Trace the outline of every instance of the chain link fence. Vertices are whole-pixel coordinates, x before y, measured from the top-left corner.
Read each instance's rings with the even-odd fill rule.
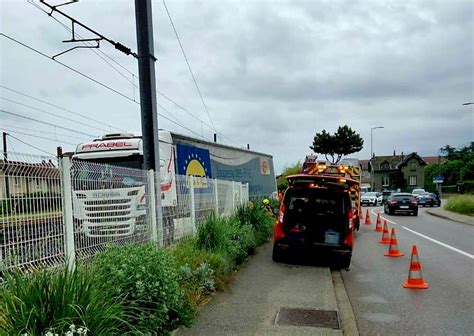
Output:
[[[0,217],[0,271],[15,266],[23,268],[60,265],[68,261],[72,264],[78,259],[87,259],[102,251],[109,244],[119,245],[132,242],[155,242],[161,246],[169,246],[181,239],[193,236],[201,223],[210,215],[229,216],[241,205],[247,204],[249,197],[249,185],[236,182],[199,177],[175,175],[174,180],[175,186],[172,204],[165,201],[158,212],[157,205],[170,185],[169,179],[166,183],[155,172],[70,159],[9,153],[7,160],[0,161],[1,200]]]

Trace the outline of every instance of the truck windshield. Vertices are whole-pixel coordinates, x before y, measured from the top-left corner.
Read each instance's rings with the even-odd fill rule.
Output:
[[[143,160],[141,156],[135,155],[136,156],[112,158],[101,158],[84,160],[80,159],[73,159],[72,164],[73,184],[75,190],[92,190],[105,189],[130,188],[144,185],[146,178],[146,173],[141,169]]]

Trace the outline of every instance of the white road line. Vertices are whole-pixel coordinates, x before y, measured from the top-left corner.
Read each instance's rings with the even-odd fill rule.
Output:
[[[397,223],[386,218],[381,216],[381,218],[382,218],[395,225],[399,225],[402,228],[410,232],[428,240],[451,250],[467,257],[471,259],[474,259],[474,255],[471,254],[456,248],[440,241],[434,239],[430,237],[413,230],[404,226],[400,225]],[[373,215],[377,215],[376,214],[373,209],[371,212]]]

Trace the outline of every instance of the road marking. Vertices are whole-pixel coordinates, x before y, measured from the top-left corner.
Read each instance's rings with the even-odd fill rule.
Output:
[[[381,216],[381,218],[382,218],[395,225],[397,225],[406,230],[410,232],[428,240],[451,250],[467,257],[471,259],[474,259],[474,255],[456,248],[440,241],[434,239],[430,237],[413,230],[397,223],[386,218]],[[376,214],[373,209],[371,212],[373,215],[377,215]]]

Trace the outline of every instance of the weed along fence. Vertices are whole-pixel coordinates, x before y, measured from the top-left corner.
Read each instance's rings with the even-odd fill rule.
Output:
[[[236,182],[189,176],[173,175],[158,175],[154,172],[114,165],[75,160],[65,157],[61,158],[37,156],[8,153],[8,160],[0,161],[1,200],[0,217],[0,270],[14,266],[27,267],[60,265],[70,260],[89,258],[101,251],[109,244],[120,245],[132,242],[155,242],[161,246],[168,246],[181,239],[194,235],[198,226],[211,214],[227,217],[234,213],[235,209],[249,201],[249,185]],[[157,211],[157,204],[161,204],[161,211]]]

